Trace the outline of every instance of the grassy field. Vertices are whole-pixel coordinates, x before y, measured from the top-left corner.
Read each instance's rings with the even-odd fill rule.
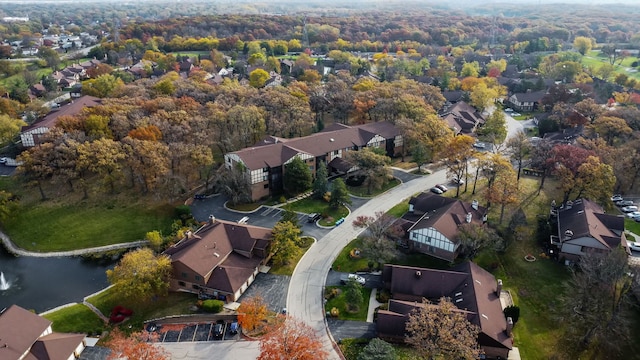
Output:
[[[22,79],[23,77],[22,73],[20,73],[4,78],[0,79],[0,83],[3,87],[10,88],[15,82],[16,81]],[[40,79],[44,76],[47,76],[53,72],[54,71],[50,68],[42,68],[44,69],[39,69],[34,72],[35,74],[35,78]]]
[[[616,73],[621,74],[625,74],[631,78],[635,78],[636,80],[640,80],[640,73],[637,71],[629,71],[626,69],[630,68],[632,63],[639,60],[637,57],[629,56],[622,61],[622,64],[617,61],[614,65]],[[581,61],[584,66],[593,67],[595,70],[604,64],[609,63],[608,59],[599,55],[599,51],[590,51],[587,55],[582,57]]]
[[[325,305],[325,310],[328,311],[335,307],[339,310],[339,314],[338,319],[341,320],[366,321],[369,301],[372,289],[362,287],[362,303],[360,304],[358,312],[351,313],[347,311],[347,302],[345,296],[345,292],[346,286],[328,286],[325,291],[328,292],[335,288],[341,290],[341,293],[337,296],[331,299],[329,299]]]
[[[335,224],[335,221],[348,215],[349,211],[346,207],[342,206],[338,208],[332,208],[326,201],[315,199],[311,197],[309,197],[284,205],[282,208],[308,214],[317,213],[322,214],[324,218],[319,223],[324,226],[330,226]]]
[[[85,204],[71,205],[46,202],[22,206],[15,214],[5,221],[4,228],[16,245],[26,250],[45,252],[71,250],[141,240],[148,231],[158,230],[165,234],[169,233],[173,215],[173,207],[168,205],[151,206],[119,204],[115,205],[91,205]]]
[[[42,316],[54,323],[52,325],[53,331],[67,333],[74,333],[101,334],[107,326],[97,315],[86,306],[82,304],[77,304]]]
[[[640,222],[636,222],[633,220],[626,218],[625,219],[625,229],[630,231],[637,235],[640,235]],[[639,241],[640,241],[640,239],[636,240]]]
[[[97,307],[104,315],[108,317],[115,306],[120,305],[133,310],[133,316],[123,325],[130,326],[135,331],[142,329],[144,321],[151,319],[172,315],[189,314],[193,314],[192,307],[197,303],[197,296],[194,294],[178,292],[170,292],[167,296],[146,302],[127,303],[118,298],[116,293],[110,289],[87,299],[87,301]]]
[[[355,196],[362,197],[374,197],[385,192],[394,187],[400,184],[399,180],[394,178],[379,189],[372,189],[371,195],[368,193],[368,189],[364,186],[360,186],[356,187],[347,186],[349,193]]]

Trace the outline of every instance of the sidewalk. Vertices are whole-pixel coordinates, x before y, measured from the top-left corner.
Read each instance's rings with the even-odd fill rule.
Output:
[[[376,309],[381,305],[376,299],[377,289],[373,289],[370,296],[369,303],[367,318],[366,322],[371,323],[373,323],[375,310]]]

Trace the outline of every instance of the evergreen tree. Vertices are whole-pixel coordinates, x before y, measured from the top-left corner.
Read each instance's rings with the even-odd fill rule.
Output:
[[[328,190],[329,192],[329,185],[327,177],[328,177],[328,172],[325,163],[320,163],[316,172],[316,178],[313,184],[313,196],[318,199],[321,199]]]
[[[299,194],[311,188],[312,182],[312,177],[311,172],[305,162],[296,156],[291,162],[285,165],[284,182],[284,186],[286,191],[292,194]]]

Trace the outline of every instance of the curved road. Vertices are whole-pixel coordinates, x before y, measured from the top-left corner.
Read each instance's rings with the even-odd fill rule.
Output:
[[[351,221],[361,215],[367,215],[371,216],[378,211],[387,211],[401,201],[419,192],[425,191],[437,184],[446,182],[446,170],[440,170],[430,175],[418,178],[402,184],[383,194],[370,200],[359,208],[353,211],[343,225],[336,227],[312,246],[298,263],[290,280],[287,299],[287,309],[289,314],[303,321],[314,329],[321,338],[325,349],[329,354],[329,359],[341,359],[339,353],[334,349],[333,342],[326,326],[323,305],[323,290],[328,271],[334,260],[343,248],[363,231],[362,229],[354,229],[351,225]]]

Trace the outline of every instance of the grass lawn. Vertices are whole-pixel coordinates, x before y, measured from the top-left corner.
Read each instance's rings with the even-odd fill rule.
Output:
[[[302,241],[303,243],[295,257],[291,261],[289,264],[277,267],[275,266],[270,269],[269,273],[279,275],[286,275],[291,276],[298,262],[311,246],[314,242],[313,238],[307,237],[302,237]]]
[[[640,80],[640,73],[637,71],[627,71],[627,69],[631,67],[631,63],[639,59],[636,57],[629,56],[622,61],[621,65],[618,65],[619,62],[616,59],[615,70],[616,74],[625,74],[631,78],[636,78],[634,79]],[[591,52],[586,56],[582,57],[581,61],[584,66],[588,66],[593,67],[595,70],[604,64],[608,64],[609,62],[608,58],[597,56],[596,53]]]
[[[409,199],[407,199],[397,204],[388,211],[387,210],[387,214],[395,217],[398,218],[402,217],[409,209]]]
[[[16,80],[22,79],[23,77],[22,73],[20,73],[1,79],[0,80],[0,85],[4,86],[5,87],[9,87],[14,84]],[[35,70],[35,78],[40,79],[44,76],[47,76],[53,72],[54,71],[50,68],[43,68]]]
[[[151,206],[116,204],[106,204],[99,205],[79,204],[71,205],[48,202],[39,202],[21,206],[4,224],[4,228],[13,241],[20,247],[27,250],[45,252],[71,250],[141,240],[148,231],[158,230],[165,234],[169,234],[174,210],[170,205]]]
[[[640,236],[640,223],[630,219],[626,218],[625,219],[625,229],[634,233],[635,234]],[[640,241],[640,239],[637,239],[637,241]]]
[[[344,206],[337,208],[330,207],[327,201],[315,199],[311,197],[309,197],[284,205],[282,208],[308,214],[315,213],[319,213],[323,215],[323,219],[319,223],[324,226],[330,226],[334,225],[336,220],[346,217],[349,213],[349,210]]]
[[[341,320],[366,321],[369,301],[372,289],[362,287],[362,302],[359,307],[359,311],[356,313],[351,313],[347,312],[347,302],[345,296],[346,286],[327,286],[325,292],[327,293],[336,288],[342,290],[339,295],[331,299],[329,299],[325,305],[325,311],[329,311],[335,307],[339,310],[339,314],[338,319]]]
[[[141,330],[145,320],[153,319],[171,315],[192,314],[195,312],[190,309],[197,303],[197,296],[194,294],[178,292],[170,292],[167,296],[146,302],[146,303],[141,302],[129,303],[122,301],[112,289],[110,289],[88,299],[88,302],[97,307],[104,315],[108,317],[115,306],[121,305],[134,311],[132,317],[122,325],[124,329],[131,325],[131,329],[136,330]]]
[[[97,315],[86,306],[82,304],[76,304],[42,316],[53,322],[52,327],[54,332],[71,333],[101,334],[107,326]]]
[[[259,208],[259,207],[263,205],[261,203],[257,203],[239,204],[234,205],[229,202],[227,202],[226,206],[230,209],[232,209],[238,211],[243,211],[250,212],[255,210]]]
[[[353,273],[359,271],[368,271],[368,264],[369,260],[365,257],[361,257],[353,258],[350,255],[351,250],[355,248],[362,248],[362,239],[358,238],[349,243],[346,247],[344,247],[332,265],[332,269],[336,270],[336,271]]]
[[[347,186],[349,193],[355,196],[362,197],[374,197],[400,184],[399,180],[394,178],[385,184],[379,189],[372,189],[372,193],[368,193],[368,190],[366,186],[359,186],[357,187]]]

